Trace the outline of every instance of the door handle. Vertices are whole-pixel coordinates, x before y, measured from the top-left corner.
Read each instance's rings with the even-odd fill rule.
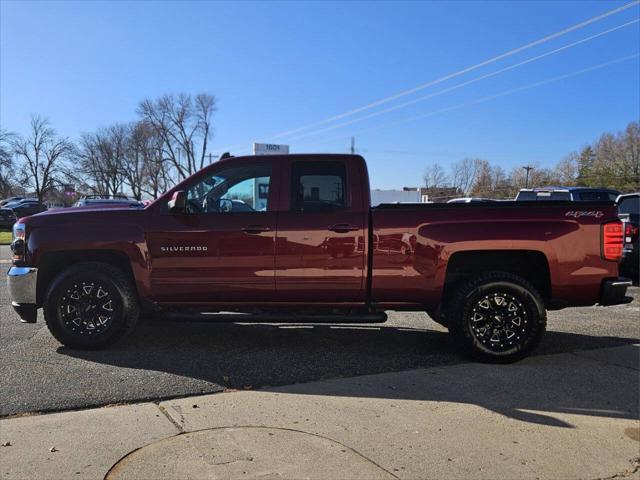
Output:
[[[347,224],[336,224],[329,227],[328,226],[328,230],[333,231],[337,233],[345,233],[353,231],[356,231],[360,229],[359,227]]]
[[[257,225],[250,225],[246,226],[241,229],[244,233],[251,234],[256,234],[261,233],[268,232],[272,229],[271,228],[267,226]]]

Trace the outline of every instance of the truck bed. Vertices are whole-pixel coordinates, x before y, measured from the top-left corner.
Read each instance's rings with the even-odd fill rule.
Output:
[[[477,271],[508,270],[516,266],[530,270],[537,276],[548,278],[537,283],[551,305],[563,306],[593,304],[598,300],[603,276],[617,277],[617,263],[604,261],[601,257],[601,229],[604,222],[617,220],[617,210],[613,202],[504,202],[469,204],[384,204],[371,209],[372,235],[372,264],[371,298],[389,306],[406,302],[415,302],[435,307],[441,300],[447,284],[455,280],[459,263]]]

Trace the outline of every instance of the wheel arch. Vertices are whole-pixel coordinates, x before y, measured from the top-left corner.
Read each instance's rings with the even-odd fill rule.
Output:
[[[534,286],[542,297],[546,305],[552,297],[551,275],[548,259],[543,252],[535,250],[474,250],[472,251],[459,251],[452,254],[447,263],[443,294],[443,304],[447,301],[458,286],[472,278],[486,272],[500,271],[520,276]]]
[[[130,260],[126,254],[122,251],[109,249],[101,250],[67,250],[63,251],[47,252],[43,254],[38,263],[38,273],[36,295],[37,305],[42,306],[48,286],[50,285],[56,276],[67,268],[75,264],[89,262],[98,262],[111,265],[119,269],[132,280],[132,284],[137,291],[137,287]]]

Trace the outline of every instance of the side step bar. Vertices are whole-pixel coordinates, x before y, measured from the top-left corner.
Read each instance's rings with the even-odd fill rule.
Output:
[[[362,313],[350,314],[322,314],[290,313],[286,312],[280,313],[251,314],[237,313],[219,313],[170,311],[163,314],[165,319],[177,321],[200,322],[233,323],[337,323],[345,324],[354,323],[383,323],[387,321],[387,316],[385,312]]]

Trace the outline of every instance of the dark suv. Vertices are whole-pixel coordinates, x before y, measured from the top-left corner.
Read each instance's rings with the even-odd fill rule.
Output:
[[[530,189],[521,189],[516,197],[515,201],[547,201],[551,200],[566,201],[615,201],[620,194],[618,191],[604,188],[576,187],[541,187]]]
[[[620,270],[637,282],[639,280],[640,244],[639,232],[640,226],[640,193],[633,193],[619,196],[617,201],[619,214],[625,219],[625,232],[624,255],[623,259],[620,265]]]
[[[17,202],[7,204],[7,207],[13,210],[17,218],[25,217],[40,213],[47,210],[47,206],[35,199],[24,199]]]
[[[0,208],[0,230],[11,230],[17,219],[15,213],[9,208]]]

